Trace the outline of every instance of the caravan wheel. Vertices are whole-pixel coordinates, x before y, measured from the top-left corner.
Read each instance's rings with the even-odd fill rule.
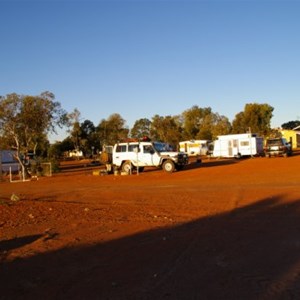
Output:
[[[237,159],[241,159],[241,157],[242,157],[240,153],[239,153],[234,157]]]

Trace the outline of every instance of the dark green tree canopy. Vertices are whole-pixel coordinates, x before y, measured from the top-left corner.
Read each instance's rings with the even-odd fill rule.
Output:
[[[290,129],[290,130],[295,128],[299,126],[300,125],[300,121],[298,120],[294,121],[290,121],[285,123],[281,125],[282,129]]]
[[[152,119],[151,125],[150,132],[151,139],[159,141],[166,142],[174,146],[177,146],[181,138],[181,127],[179,122],[179,118],[175,116],[174,117],[170,116],[163,117],[158,115],[155,115]]]
[[[141,138],[145,136],[151,137],[150,136],[150,132],[151,122],[150,120],[146,118],[142,118],[142,119],[137,120],[134,124],[133,128],[131,129],[130,134],[132,138]]]
[[[212,140],[218,135],[230,133],[231,129],[231,125],[228,119],[224,116],[219,115],[218,113],[214,113],[210,107],[202,108],[196,105],[191,108],[183,112],[181,117],[183,130],[182,139],[186,140],[195,139]]]
[[[241,133],[250,132],[259,134],[261,136],[266,136],[270,133],[271,129],[271,120],[273,113],[274,108],[267,104],[250,103],[245,105],[243,112],[238,113],[233,121],[232,125],[232,129],[233,133]]]
[[[106,120],[104,119],[100,122],[96,129],[97,132],[100,140],[101,147],[104,145],[112,145],[125,139],[128,138],[129,129],[125,126],[125,121],[121,116],[121,115],[117,113],[113,113],[115,114],[110,115]]]

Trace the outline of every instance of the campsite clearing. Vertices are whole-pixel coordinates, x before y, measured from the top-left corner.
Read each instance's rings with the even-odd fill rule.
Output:
[[[64,172],[34,181],[18,183],[0,182],[0,265],[1,299],[300,299],[300,238],[300,155],[296,152],[292,157],[233,159],[217,159],[203,160],[202,164],[189,165],[187,169],[180,172],[169,173],[150,168],[137,175],[117,176],[113,175],[95,176],[90,168],[68,169]]]

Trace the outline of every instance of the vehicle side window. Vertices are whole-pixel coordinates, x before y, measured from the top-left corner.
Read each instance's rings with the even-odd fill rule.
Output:
[[[153,153],[154,151],[153,147],[150,145],[144,145],[143,148],[143,152],[146,153]]]
[[[136,152],[136,148],[139,148],[138,144],[130,144],[128,147],[128,152]]]
[[[127,149],[126,145],[118,145],[116,149],[116,152],[126,152],[126,147]]]

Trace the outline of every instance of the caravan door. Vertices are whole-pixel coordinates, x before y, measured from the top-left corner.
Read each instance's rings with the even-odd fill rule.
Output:
[[[233,157],[238,156],[239,150],[239,140],[237,139],[232,139],[234,140],[229,140],[228,143],[228,157]]]

